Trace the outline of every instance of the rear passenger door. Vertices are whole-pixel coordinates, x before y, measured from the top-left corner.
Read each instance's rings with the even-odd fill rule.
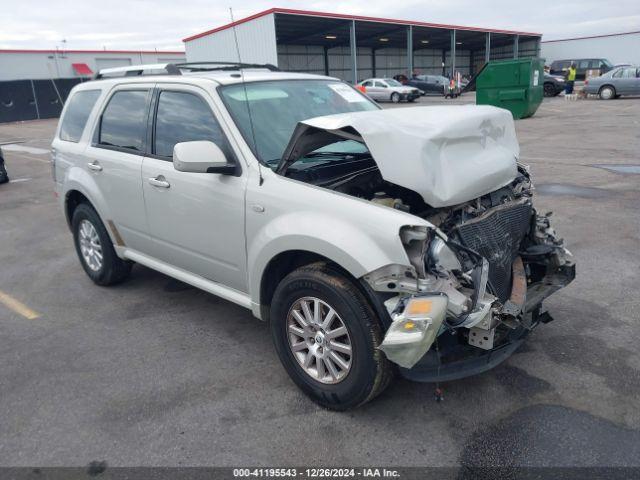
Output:
[[[86,151],[86,162],[83,166],[93,178],[108,210],[103,220],[115,235],[116,243],[122,242],[125,246],[141,251],[145,250],[149,242],[142,189],[141,172],[143,155],[145,150],[147,123],[153,84],[130,84],[116,87],[107,95],[94,129],[92,141]]]
[[[244,203],[246,176],[239,168],[236,175],[181,172],[174,169],[172,159],[173,149],[176,143],[200,140],[211,140],[225,153],[229,162],[239,163],[226,134],[218,120],[208,92],[195,86],[177,85],[162,85],[154,92],[149,153],[144,159],[142,171],[144,196],[149,229],[152,239],[152,255],[169,264],[243,292],[247,291],[246,283],[245,214]]]

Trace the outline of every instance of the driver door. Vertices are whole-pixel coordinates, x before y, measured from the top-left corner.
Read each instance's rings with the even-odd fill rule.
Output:
[[[163,84],[154,92],[150,146],[150,153],[144,158],[142,168],[143,191],[149,230],[152,241],[153,256],[166,263],[243,292],[247,291],[246,279],[245,220],[244,199],[247,173],[238,168],[235,175],[183,172],[174,169],[172,159],[173,148],[176,143],[199,140],[209,140],[219,146],[230,162],[239,163],[227,136],[216,116],[215,109],[208,92],[197,87],[180,84],[173,85]]]

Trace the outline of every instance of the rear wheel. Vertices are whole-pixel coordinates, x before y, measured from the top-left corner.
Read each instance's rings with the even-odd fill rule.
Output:
[[[392,366],[378,348],[382,339],[382,329],[368,302],[352,281],[322,262],[297,269],[283,279],[276,289],[271,307],[271,332],[280,360],[294,382],[313,400],[324,407],[337,410],[344,410],[366,403],[384,390],[392,378]]]
[[[125,279],[131,271],[131,263],[120,259],[116,254],[106,229],[94,208],[86,203],[82,203],[75,209],[72,219],[72,228],[76,250],[84,270],[94,283],[105,286],[117,283]]]
[[[390,98],[391,102],[395,103],[399,103],[401,98],[399,93],[395,92],[393,93],[392,93]]]
[[[604,100],[608,100],[613,99],[616,97],[616,93],[614,87],[612,86],[607,85],[602,87],[599,92],[599,97]]]

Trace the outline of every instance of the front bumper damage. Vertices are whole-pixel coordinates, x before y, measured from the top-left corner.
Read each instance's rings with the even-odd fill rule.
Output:
[[[408,295],[401,293],[386,300],[385,305],[391,317],[391,322],[380,348],[392,362],[398,364],[401,375],[410,380],[426,382],[455,380],[487,371],[508,358],[522,343],[530,332],[540,324],[550,322],[552,317],[541,309],[543,300],[575,279],[575,264],[572,256],[550,226],[548,217],[535,215],[526,248],[521,248],[511,266],[511,294],[502,301],[487,291],[487,262],[483,260],[483,268],[475,280],[480,284],[475,292],[478,296],[472,306],[461,301],[460,296],[469,295],[467,290],[456,288],[444,278],[432,282],[418,280],[424,272],[405,272],[389,267],[375,275],[370,274],[366,279],[374,289],[379,291],[391,287],[414,291]],[[451,264],[454,260],[445,258],[442,262]],[[412,308],[422,301],[423,308]],[[413,253],[408,249],[410,258]],[[429,308],[423,307],[428,302]]]

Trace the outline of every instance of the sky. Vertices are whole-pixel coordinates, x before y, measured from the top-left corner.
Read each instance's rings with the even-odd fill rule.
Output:
[[[87,49],[184,50],[183,38],[228,23],[230,19],[230,6],[236,20],[275,6],[281,7],[421,21],[543,33],[545,40],[635,31],[640,31],[640,0],[531,0],[527,1],[507,0],[488,1],[476,0],[406,0],[396,3],[388,0],[296,1],[281,0],[276,3],[253,0],[239,2],[231,0],[145,0],[141,1],[111,0],[1,0],[2,26],[0,30],[0,49]]]

